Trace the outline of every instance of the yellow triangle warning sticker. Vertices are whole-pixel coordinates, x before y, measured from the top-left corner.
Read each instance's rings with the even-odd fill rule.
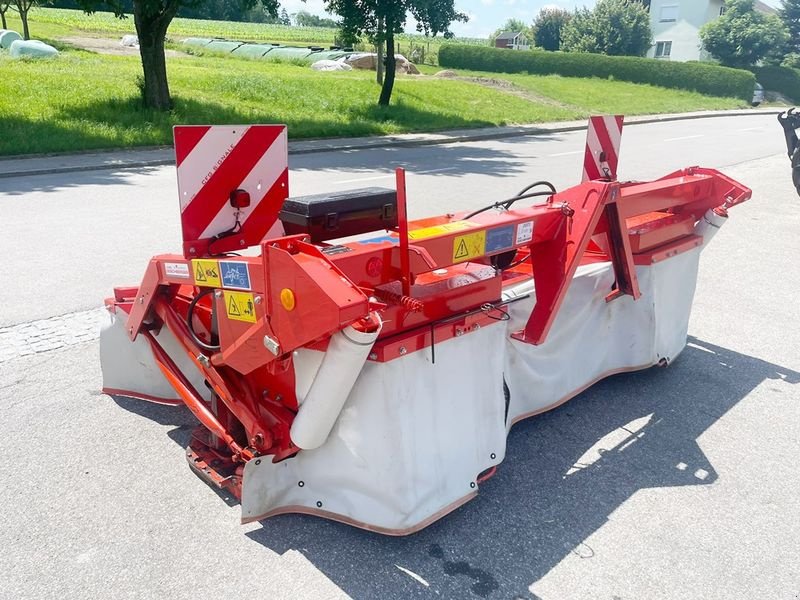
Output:
[[[216,260],[198,259],[192,259],[192,269],[194,276],[195,284],[206,287],[222,287],[219,272],[218,262]]]
[[[486,248],[486,230],[473,233],[457,236],[453,240],[453,249],[452,260],[454,264],[483,256]]]
[[[252,293],[236,292],[224,290],[224,294],[226,314],[229,319],[251,323],[256,323],[257,319],[256,313],[254,296]]]
[[[235,297],[231,296],[229,300],[227,314],[232,317],[235,316],[241,316],[241,313],[237,305]]]

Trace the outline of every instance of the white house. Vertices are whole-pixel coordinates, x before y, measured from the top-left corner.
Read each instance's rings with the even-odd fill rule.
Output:
[[[702,26],[725,13],[724,0],[651,0],[650,5],[651,26],[654,36],[654,45],[648,52],[649,57],[654,58],[679,61],[700,60],[709,60],[710,56],[701,47],[699,31]],[[778,11],[758,0],[754,3],[757,10],[773,15]]]

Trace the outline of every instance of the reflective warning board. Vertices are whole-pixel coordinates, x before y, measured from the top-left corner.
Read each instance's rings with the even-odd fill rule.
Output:
[[[453,262],[456,263],[465,261],[485,255],[486,241],[486,231],[481,231],[474,233],[455,237],[453,243]]]
[[[196,285],[200,286],[215,287],[222,287],[218,262],[214,260],[206,260],[194,259],[192,262],[192,271]]]
[[[254,297],[252,293],[226,291],[224,293],[224,297],[226,309],[226,313],[229,319],[252,323],[256,322]]]

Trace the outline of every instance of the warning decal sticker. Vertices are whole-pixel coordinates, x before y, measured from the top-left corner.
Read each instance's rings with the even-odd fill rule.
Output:
[[[252,293],[224,291],[224,297],[226,309],[226,313],[229,319],[252,323],[256,323],[255,307],[254,298]]]
[[[199,286],[214,287],[222,287],[219,271],[218,261],[210,260],[192,259],[192,271],[194,276],[195,284]]]
[[[481,231],[474,233],[455,237],[453,241],[453,263],[461,262],[485,255],[486,239],[486,231]]]
[[[476,225],[467,221],[453,221],[455,222],[409,231],[408,235],[409,239],[416,240],[425,239],[457,231],[462,231]]]
[[[251,289],[248,265],[246,262],[220,261],[220,273],[223,287],[228,288],[247,290]]]

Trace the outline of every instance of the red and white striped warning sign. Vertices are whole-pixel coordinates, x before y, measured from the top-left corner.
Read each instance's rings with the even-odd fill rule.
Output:
[[[193,258],[229,251],[256,244],[261,240],[276,220],[279,209],[288,195],[288,145],[286,125],[244,125],[240,126],[176,126],[173,131],[175,147],[184,249],[184,256]],[[243,200],[238,208],[231,202],[231,193],[241,189],[249,195],[249,205]]]
[[[624,117],[620,115],[616,116],[591,116],[589,122],[584,160],[583,181],[602,179],[616,180]]]

